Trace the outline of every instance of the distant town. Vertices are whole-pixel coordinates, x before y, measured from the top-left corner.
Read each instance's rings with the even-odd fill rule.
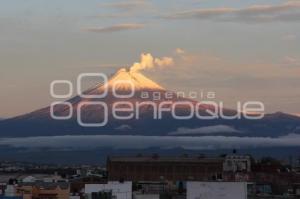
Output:
[[[287,161],[282,161],[269,157],[257,159],[245,154],[240,154],[233,150],[232,154],[224,154],[216,156],[208,156],[204,154],[196,155],[181,154],[177,156],[162,156],[158,154],[148,155],[138,154],[134,156],[112,156],[107,158],[106,165],[67,165],[41,164],[25,162],[0,161],[0,199],[113,199],[219,199],[223,199],[288,198],[300,198],[300,158]]]

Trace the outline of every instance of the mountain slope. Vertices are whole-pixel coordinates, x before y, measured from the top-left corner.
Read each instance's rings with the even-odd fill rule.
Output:
[[[33,112],[0,122],[0,137],[7,137],[45,136],[58,135],[96,135],[100,134],[117,135],[122,135],[126,134],[135,135],[169,135],[170,132],[175,132],[179,129],[186,131],[181,135],[188,135],[197,136],[210,135],[212,131],[216,135],[225,135],[266,137],[264,136],[276,137],[286,135],[290,133],[300,133],[300,118],[295,116],[282,113],[269,114],[259,120],[249,120],[243,119],[227,120],[221,119],[203,120],[199,119],[194,116],[187,120],[178,120],[173,117],[171,111],[166,111],[161,114],[161,119],[154,118],[155,108],[163,104],[163,108],[169,109],[176,103],[181,103],[188,102],[194,105],[198,102],[193,100],[179,97],[174,92],[170,92],[140,73],[130,72],[125,69],[120,69],[110,78],[106,84],[99,84],[92,88],[84,92],[84,95],[101,95],[107,90],[106,96],[102,98],[93,98],[77,96],[67,101],[71,104],[73,110],[71,119],[65,120],[56,120],[50,117],[50,106]],[[132,107],[132,113],[136,113],[133,118],[124,120],[114,118],[113,107],[119,104],[118,108],[127,109]],[[107,113],[107,124],[101,127],[84,127],[79,125],[77,120],[79,109],[81,110],[80,119],[87,124],[103,121]],[[190,107],[186,104],[176,105],[176,115],[188,115],[190,111]],[[69,109],[65,106],[55,106],[54,110],[54,114],[58,116],[65,116],[69,114]],[[208,110],[214,110],[214,107],[205,104],[201,104],[198,111],[202,115],[206,115]],[[97,103],[100,102],[107,104],[107,112],[102,106],[88,105],[85,103]],[[237,113],[235,110],[223,109],[224,115],[233,115]],[[121,96],[133,94],[128,98],[116,97],[114,92]],[[120,117],[128,115],[128,111],[119,113]],[[202,127],[209,127],[210,131],[204,132]],[[220,126],[226,127],[224,132]],[[218,126],[219,132],[215,130]],[[194,133],[188,134],[190,132]]]

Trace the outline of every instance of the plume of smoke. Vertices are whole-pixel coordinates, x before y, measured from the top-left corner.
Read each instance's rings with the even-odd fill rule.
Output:
[[[173,59],[169,57],[164,57],[160,59],[159,58],[155,58],[154,63],[159,66],[162,67],[167,66],[175,64],[174,63]]]
[[[180,48],[176,48],[175,50],[176,54],[180,54],[178,55],[183,54],[186,52],[184,50]]]
[[[162,67],[169,66],[174,64],[173,58],[169,57],[155,58],[149,53],[146,54],[142,53],[140,62],[135,62],[130,68],[130,72],[138,72],[142,70],[149,69],[153,68],[159,66],[157,67]]]

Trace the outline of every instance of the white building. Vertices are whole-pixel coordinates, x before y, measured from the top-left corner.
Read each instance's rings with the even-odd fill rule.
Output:
[[[243,171],[250,172],[251,170],[251,161],[249,156],[237,155],[227,155],[223,164],[223,170],[225,171],[232,172]]]
[[[93,193],[104,192],[112,192],[112,194],[113,198],[120,199],[132,199],[132,182],[127,181],[123,182],[114,181],[110,181],[106,184],[85,184],[85,195],[89,198],[87,199],[91,199]]]
[[[133,195],[133,199],[160,199],[160,195],[158,194],[148,194],[134,193]]]
[[[7,185],[5,191],[5,196],[10,197],[12,197],[16,196],[16,186],[18,185]]]
[[[70,196],[69,199],[80,199],[80,196]]]
[[[187,199],[247,199],[247,183],[245,182],[202,182],[190,181],[188,182],[187,183]]]

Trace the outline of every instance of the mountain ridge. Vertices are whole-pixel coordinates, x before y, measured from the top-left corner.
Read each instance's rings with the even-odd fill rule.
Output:
[[[179,97],[175,95],[170,98],[165,97],[168,94],[176,93],[167,90],[155,82],[140,73],[129,71],[123,68],[113,74],[106,84],[98,84],[90,89],[88,89],[82,94],[89,95],[96,95],[103,94],[104,89],[108,89],[107,95],[101,99],[95,99],[76,96],[66,101],[72,105],[72,117],[67,120],[55,120],[50,117],[50,106],[29,113],[5,120],[0,122],[0,137],[17,137],[38,136],[61,135],[120,135],[124,134],[131,135],[167,135],[171,132],[175,132],[179,129],[195,129],[203,127],[218,126],[222,125],[233,129],[232,133],[224,132],[215,133],[218,135],[223,135],[270,137],[276,137],[286,135],[290,133],[300,133],[300,118],[295,116],[279,112],[272,114],[266,114],[262,119],[255,121],[247,120],[244,118],[233,120],[216,119],[208,120],[200,120],[194,117],[188,120],[176,120],[170,113],[166,112],[160,120],[153,118],[154,105],[158,105],[162,103],[170,103],[164,108],[169,108],[176,102],[190,102],[195,105],[197,101],[186,98]],[[100,102],[107,104],[108,110],[108,122],[106,126],[89,128],[78,125],[78,109],[83,103]],[[114,105],[120,102],[126,102],[134,104],[141,103],[139,119],[121,120],[113,118],[111,110]],[[95,122],[105,117],[100,114],[105,112],[102,107],[89,106],[83,106],[82,117],[86,122],[91,123]],[[69,110],[65,107],[57,107],[53,109],[53,113],[60,116],[68,115]],[[163,97],[157,101],[150,98],[145,99],[141,97],[145,91],[150,95],[159,94]],[[134,89],[134,95],[129,98],[122,99],[115,97],[113,91],[121,95],[128,95],[133,87]],[[182,106],[175,110],[180,114],[184,115],[189,113],[188,106]],[[214,109],[212,107],[204,104],[199,107],[199,112],[206,114],[205,111]],[[231,115],[237,113],[237,111],[223,108],[223,112],[227,115]],[[204,133],[198,136],[208,135]],[[151,104],[144,104],[148,101]],[[234,132],[243,132],[238,134]]]

